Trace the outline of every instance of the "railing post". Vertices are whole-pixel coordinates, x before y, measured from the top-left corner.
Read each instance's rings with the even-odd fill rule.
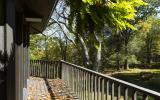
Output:
[[[74,73],[73,77],[74,81],[74,85],[75,91],[73,92],[77,92],[77,88],[76,75],[76,69],[74,68],[73,67]]]
[[[90,95],[90,91],[91,83],[90,85],[91,80],[90,73],[88,73],[88,80],[87,78],[88,82],[88,91],[87,89],[88,95],[88,100],[92,99],[91,98]]]
[[[70,83],[72,86],[71,85],[72,91],[76,92],[75,91],[75,79],[74,72],[75,74],[74,69],[75,68],[71,67],[70,70],[69,74],[70,72]]]
[[[144,94],[143,95],[143,100],[148,100],[148,95]]]
[[[97,96],[97,100],[100,100],[100,96],[101,96],[100,92],[100,88],[101,84],[100,86],[101,78],[102,77],[98,77],[98,82],[96,83],[98,83]]]
[[[78,79],[77,83],[78,81],[78,91],[77,95],[80,96],[80,74],[79,69],[77,69]]]
[[[64,80],[66,78],[64,76],[65,72],[65,70],[64,72],[65,68],[62,61],[60,61],[61,63],[61,72],[62,70],[61,75],[61,79]],[[55,68],[54,67],[54,69],[55,69]],[[55,73],[54,72],[54,74],[55,74]]]
[[[97,100],[97,77],[98,76],[94,75],[94,100]]]
[[[82,89],[83,93],[83,100],[85,100],[85,73],[86,72],[82,71],[83,79],[83,84],[82,82],[83,86],[83,91]]]
[[[94,100],[94,87],[93,89],[94,85],[94,76],[95,75],[91,74],[91,100]]]
[[[117,96],[117,100],[120,100],[121,92],[121,86],[122,85],[118,84]]]
[[[59,74],[61,80],[62,78],[62,61],[59,61],[60,69],[60,76]]]
[[[128,100],[128,89],[129,88],[125,87],[125,91],[124,100]]]
[[[102,84],[101,82],[102,88],[101,86],[102,91],[101,95],[101,99],[104,100],[104,88],[105,90],[104,83],[104,78],[102,78]]]
[[[85,92],[84,90],[85,96],[85,100],[86,100],[87,96],[87,80],[88,82],[87,78],[87,74],[86,70],[84,74],[85,80],[84,79],[85,90],[84,88]]]
[[[137,100],[137,92],[138,91],[134,90],[133,89],[132,100]]]
[[[109,100],[109,80],[106,80],[106,100]]]
[[[111,89],[111,100],[114,100],[114,82],[112,82],[111,87],[112,91]],[[125,100],[126,100],[126,99],[125,98]]]
[[[80,77],[81,75],[80,80],[80,96],[82,100],[83,94],[83,84],[82,86],[83,82],[83,77],[82,79],[83,75],[82,77],[82,71],[80,69]]]

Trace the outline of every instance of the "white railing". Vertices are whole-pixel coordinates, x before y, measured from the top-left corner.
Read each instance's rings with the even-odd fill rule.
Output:
[[[127,82],[99,73],[85,68],[80,66],[75,65],[64,61],[61,61],[62,71],[62,81],[63,79],[79,97],[83,100],[160,100],[160,93],[144,88]]]
[[[134,84],[129,83],[106,75],[90,70],[83,67],[79,66],[63,61],[52,61],[54,62],[36,60],[32,60],[31,63],[31,72],[30,72],[32,76],[35,76],[47,78],[61,78],[72,90],[79,98],[82,98],[79,100],[160,100],[160,93],[138,86]]]

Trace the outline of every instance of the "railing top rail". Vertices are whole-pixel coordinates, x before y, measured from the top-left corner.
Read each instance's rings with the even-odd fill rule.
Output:
[[[32,59],[29,61],[35,61],[48,62],[59,62],[59,60],[53,60],[55,61],[49,60],[36,60]]]
[[[85,68],[81,66],[76,65],[65,61],[61,60],[61,62],[71,66],[77,68],[81,70],[83,70],[92,74],[102,77],[106,78],[110,80],[118,83],[129,87],[139,91],[144,92],[147,94],[155,96],[160,97],[160,93],[157,92],[149,89],[144,88],[134,84],[121,80],[107,75],[99,73],[89,69]]]

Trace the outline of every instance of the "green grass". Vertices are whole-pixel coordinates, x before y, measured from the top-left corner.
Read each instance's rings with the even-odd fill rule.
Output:
[[[130,69],[130,70],[118,72],[119,73],[112,74],[112,76],[123,80],[131,83],[136,84],[143,87],[159,92],[160,92],[160,69]]]

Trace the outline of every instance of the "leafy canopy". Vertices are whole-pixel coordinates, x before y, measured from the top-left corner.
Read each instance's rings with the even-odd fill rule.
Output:
[[[70,16],[69,25],[72,26],[74,25],[72,24],[76,24],[76,29],[79,28],[78,30],[82,29],[86,29],[86,25],[90,22],[88,21],[91,20],[93,21],[92,24],[95,28],[96,25],[96,29],[94,30],[102,30],[106,24],[110,26],[111,27],[116,28],[116,30],[122,30],[128,28],[135,29],[133,25],[129,23],[130,20],[134,20],[134,18],[136,15],[136,9],[134,8],[141,6],[141,5],[145,5],[147,4],[143,2],[143,0],[105,0],[66,0],[66,2],[70,8],[70,12],[71,12]],[[87,18],[90,17],[91,19]],[[80,22],[77,22],[78,21]]]

